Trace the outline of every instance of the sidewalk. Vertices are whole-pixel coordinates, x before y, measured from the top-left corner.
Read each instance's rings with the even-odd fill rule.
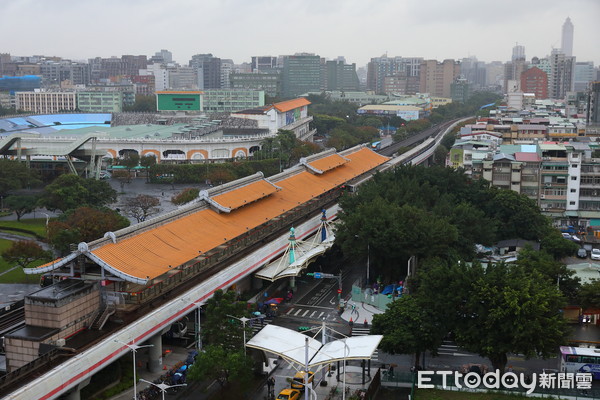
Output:
[[[154,373],[147,370],[145,366],[147,362],[147,353],[140,351],[136,357],[137,369],[136,367],[137,381],[137,389],[138,393],[150,385],[143,382],[139,382],[140,378],[152,382],[157,379],[158,379],[177,364],[186,360],[189,350],[185,348],[177,346],[167,346],[163,345],[163,356],[162,361],[163,368],[160,370]],[[131,400],[133,397],[133,386],[131,388],[121,393],[110,398],[109,400]],[[165,382],[166,384],[170,384],[170,382]]]

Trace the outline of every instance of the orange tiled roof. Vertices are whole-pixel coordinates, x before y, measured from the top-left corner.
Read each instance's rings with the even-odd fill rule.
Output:
[[[249,184],[238,189],[230,191],[220,195],[215,196],[213,200],[223,206],[233,210],[258,200],[275,193],[278,189],[266,180],[261,180]]]
[[[273,104],[274,108],[281,112],[285,112],[288,111],[304,106],[311,104],[306,98],[299,98],[290,100],[280,102]]]
[[[338,154],[332,154],[332,155],[318,159],[309,163],[310,166],[314,168],[323,172],[326,172],[347,163],[349,160],[343,157]]]
[[[108,265],[126,275],[143,280],[155,278],[167,273],[170,269],[185,263],[206,252],[283,213],[368,171],[385,162],[386,158],[365,147],[355,152],[344,156],[350,161],[326,174],[317,175],[304,171],[275,183],[282,189],[260,200],[242,207],[231,213],[218,213],[211,209],[204,209],[132,236],[120,240],[116,243],[108,243],[91,250],[92,255]],[[257,189],[260,185],[252,186],[252,184],[231,191],[231,195],[224,194],[215,197],[232,205],[240,204],[242,194]]]

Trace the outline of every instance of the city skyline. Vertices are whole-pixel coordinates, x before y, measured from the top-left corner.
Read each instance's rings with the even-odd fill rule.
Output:
[[[593,61],[596,66],[600,65],[600,54],[594,39],[600,36],[600,26],[597,22],[600,6],[598,0],[574,0],[570,2],[534,0],[529,1],[505,0],[498,8],[493,1],[486,8],[478,0],[430,1],[425,8],[418,0],[381,0],[377,1],[335,0],[320,2],[313,0],[278,2],[263,0],[248,2],[237,0],[205,0],[199,3],[189,0],[175,0],[168,2],[132,0],[77,1],[73,0],[16,0],[5,5],[0,18],[0,35],[8,39],[0,50],[15,56],[45,55],[80,60],[96,57],[144,54],[150,56],[161,49],[168,49],[177,63],[187,64],[193,54],[211,53],[220,58],[233,59],[235,63],[249,62],[252,55],[283,55],[304,52],[314,53],[329,59],[344,55],[347,62],[365,66],[371,58],[383,55],[443,60],[474,56],[485,62],[510,60],[513,46],[517,43],[524,46],[527,59],[546,56],[561,45],[561,27],[568,16],[574,25],[573,55],[580,61]]]

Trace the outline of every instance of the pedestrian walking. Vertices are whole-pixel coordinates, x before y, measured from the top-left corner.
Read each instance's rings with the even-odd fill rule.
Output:
[[[274,398],[274,391],[275,381],[274,377],[270,377],[267,379],[267,383],[268,393],[269,398]]]

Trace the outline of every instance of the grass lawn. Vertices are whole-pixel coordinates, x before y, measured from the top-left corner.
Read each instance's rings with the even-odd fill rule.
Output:
[[[524,399],[528,397],[518,395],[489,393],[474,393],[454,391],[450,391],[431,389],[417,389],[414,398],[420,400],[505,400]]]
[[[37,218],[35,219],[23,219],[19,222],[15,220],[5,221],[0,221],[0,230],[5,232],[12,233],[24,236],[37,237],[46,238],[46,218]]]

